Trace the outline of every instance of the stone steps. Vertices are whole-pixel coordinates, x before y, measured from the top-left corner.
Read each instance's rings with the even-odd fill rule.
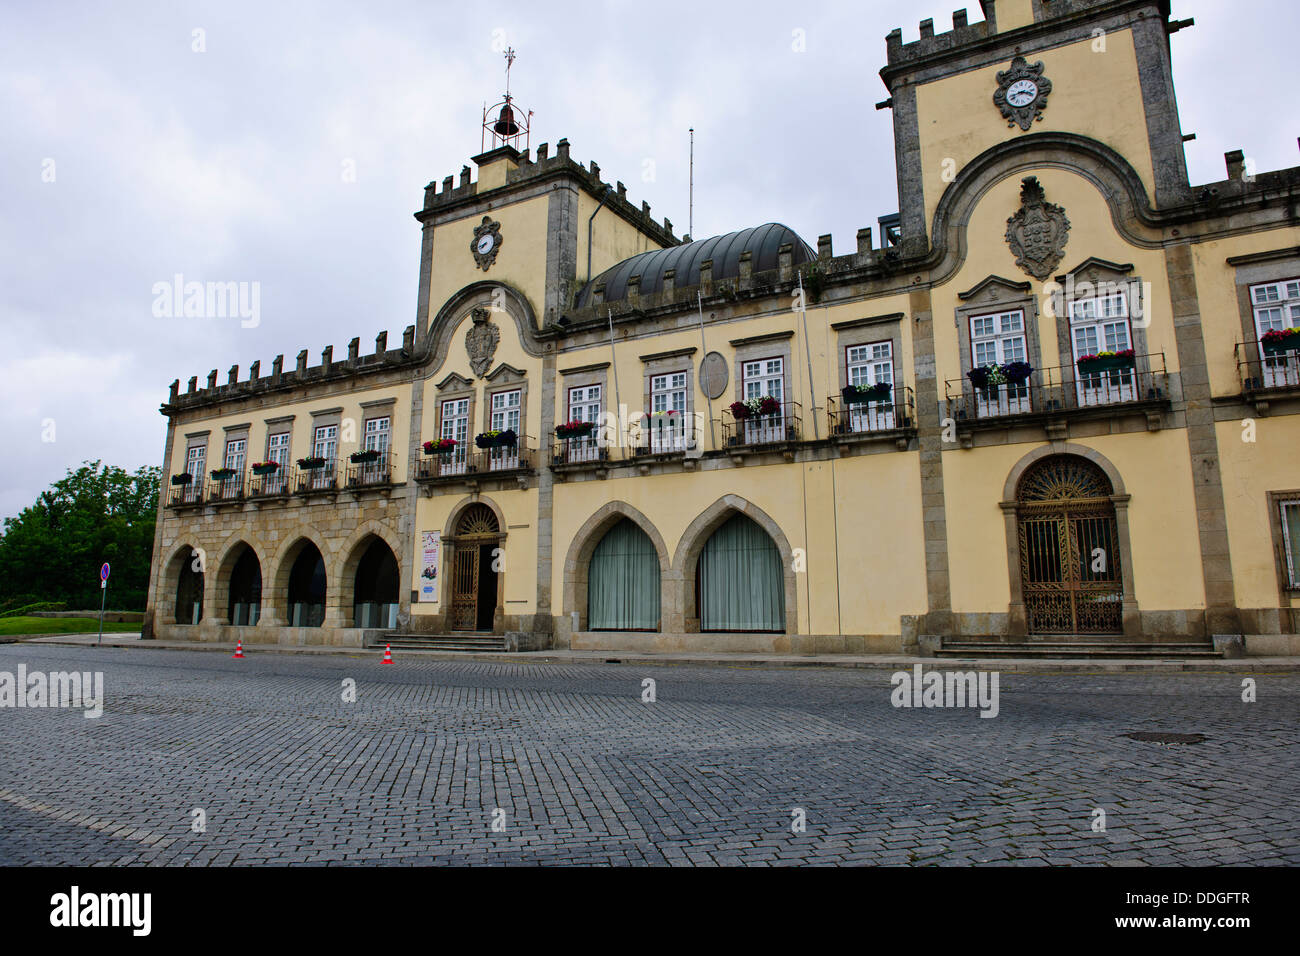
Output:
[[[1051,641],[964,640],[945,640],[935,653],[937,657],[1050,658],[1074,659],[1087,658],[1110,659],[1160,659],[1223,658],[1223,653],[1215,648],[1212,642],[1179,642],[1163,640],[1138,642],[1107,639],[1067,639]]]
[[[394,650],[431,650],[469,652],[503,653],[507,650],[505,636],[496,634],[483,634],[472,632],[435,634],[394,633],[378,636],[370,646],[380,648],[389,645]]]

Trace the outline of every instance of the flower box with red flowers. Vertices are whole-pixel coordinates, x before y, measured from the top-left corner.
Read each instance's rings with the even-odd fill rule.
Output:
[[[349,457],[351,462],[355,464],[364,464],[377,462],[382,457],[382,453],[378,450],[374,449],[366,449],[351,453]]]
[[[1077,359],[1076,364],[1079,371],[1084,374],[1131,368],[1135,365],[1135,356],[1132,348],[1113,352],[1105,351],[1094,354],[1083,355]]]
[[[254,475],[259,476],[267,476],[276,473],[280,467],[279,463],[275,461],[266,461],[251,464],[251,469]]]
[[[427,441],[423,443],[423,448],[424,454],[429,455],[439,454],[444,455],[452,453],[458,445],[457,440],[450,438],[443,438],[436,441]]]
[[[1276,354],[1300,348],[1300,328],[1279,330],[1270,330],[1262,335],[1260,341],[1263,351],[1267,354]]]
[[[324,467],[326,463],[326,459],[322,457],[312,456],[298,459],[297,462],[298,467],[305,470],[318,470]]]
[[[558,438],[566,439],[589,436],[595,428],[595,421],[572,420],[555,426],[555,431]]]

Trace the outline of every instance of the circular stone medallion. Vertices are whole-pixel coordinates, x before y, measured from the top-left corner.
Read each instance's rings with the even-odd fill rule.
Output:
[[[727,359],[722,355],[714,350],[705,355],[701,362],[699,375],[701,388],[710,399],[717,399],[723,395],[728,385],[729,373]]]

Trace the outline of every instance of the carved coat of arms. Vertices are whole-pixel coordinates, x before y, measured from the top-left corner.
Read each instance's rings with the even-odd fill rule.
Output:
[[[474,308],[471,314],[473,324],[467,332],[465,343],[471,367],[477,376],[481,377],[485,375],[490,366],[500,338],[500,331],[490,320],[489,310],[482,308]]]
[[[1044,191],[1035,176],[1022,179],[1021,208],[1007,221],[1006,240],[1016,259],[1016,263],[1024,272],[1037,279],[1046,279],[1059,264],[1063,257],[1070,224],[1062,208],[1046,201]]]

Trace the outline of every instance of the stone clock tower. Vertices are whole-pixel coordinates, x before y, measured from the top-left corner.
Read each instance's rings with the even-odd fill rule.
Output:
[[[985,21],[969,24],[964,10],[954,13],[952,31],[936,35],[932,19],[920,22],[920,39],[906,44],[897,28],[887,38],[888,63],[880,73],[891,97],[883,103],[893,109],[903,252],[920,253],[930,246],[935,210],[947,186],[970,164],[1000,150],[1014,150],[1031,138],[1046,146],[1050,136],[1083,137],[1128,158],[1155,208],[1174,206],[1189,199],[1187,171],[1171,73],[1169,36],[1191,21],[1170,22],[1168,0],[980,0]]]

